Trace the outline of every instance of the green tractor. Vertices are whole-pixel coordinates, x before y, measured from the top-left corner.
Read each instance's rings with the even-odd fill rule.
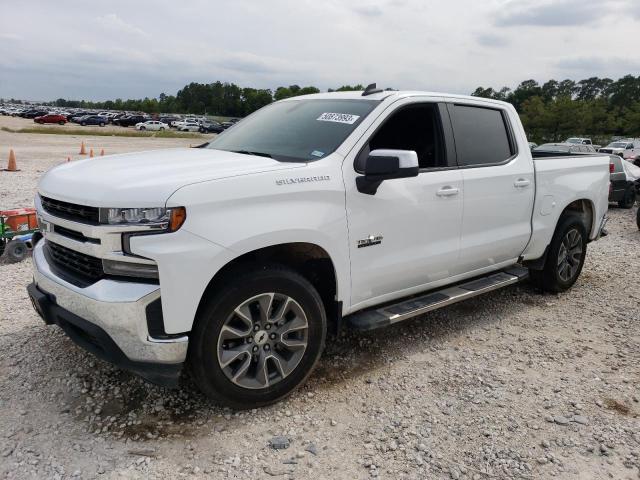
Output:
[[[20,261],[26,257],[40,235],[37,223],[35,209],[30,208],[23,209],[0,211],[0,256],[4,255],[11,262],[16,262]]]

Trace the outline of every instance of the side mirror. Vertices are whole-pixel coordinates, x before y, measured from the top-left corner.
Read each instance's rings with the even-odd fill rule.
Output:
[[[417,153],[414,151],[404,150],[378,149],[370,152],[364,163],[363,169],[364,175],[356,178],[356,184],[359,192],[370,195],[374,195],[381,183],[385,180],[414,177],[419,174],[419,166]]]

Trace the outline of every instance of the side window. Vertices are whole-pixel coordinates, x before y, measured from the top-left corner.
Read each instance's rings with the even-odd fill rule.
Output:
[[[464,166],[494,164],[502,163],[516,153],[511,143],[509,133],[501,110],[463,105],[453,105],[450,109],[459,164]]]
[[[394,149],[415,151],[418,155],[419,165],[421,169],[441,167],[446,167],[447,165],[439,113],[437,104],[430,104],[424,103],[402,107],[389,117],[369,141],[367,153],[377,149]]]

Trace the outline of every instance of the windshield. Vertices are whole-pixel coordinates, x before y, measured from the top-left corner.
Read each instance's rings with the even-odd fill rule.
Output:
[[[567,143],[579,144],[582,143],[582,139],[580,138],[570,138],[566,140],[566,144]]]
[[[624,142],[613,142],[609,144],[608,147],[617,148],[630,148],[632,147],[627,147],[628,143]]]
[[[336,99],[300,99],[271,104],[231,127],[208,144],[206,148],[222,150],[255,155],[268,156],[280,161],[306,162],[320,159],[332,153],[377,105],[380,101],[374,100]]]

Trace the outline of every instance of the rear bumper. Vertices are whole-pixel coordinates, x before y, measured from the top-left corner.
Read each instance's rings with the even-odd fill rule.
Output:
[[[46,323],[59,325],[73,341],[93,354],[122,368],[136,373],[152,382],[167,385],[175,385],[187,354],[188,336],[165,339],[155,339],[150,336],[147,320],[147,307],[160,298],[160,286],[110,279],[103,279],[88,287],[82,288],[67,282],[52,271],[43,252],[43,242],[38,242],[33,251],[34,273],[34,283],[27,288],[36,309]]]

